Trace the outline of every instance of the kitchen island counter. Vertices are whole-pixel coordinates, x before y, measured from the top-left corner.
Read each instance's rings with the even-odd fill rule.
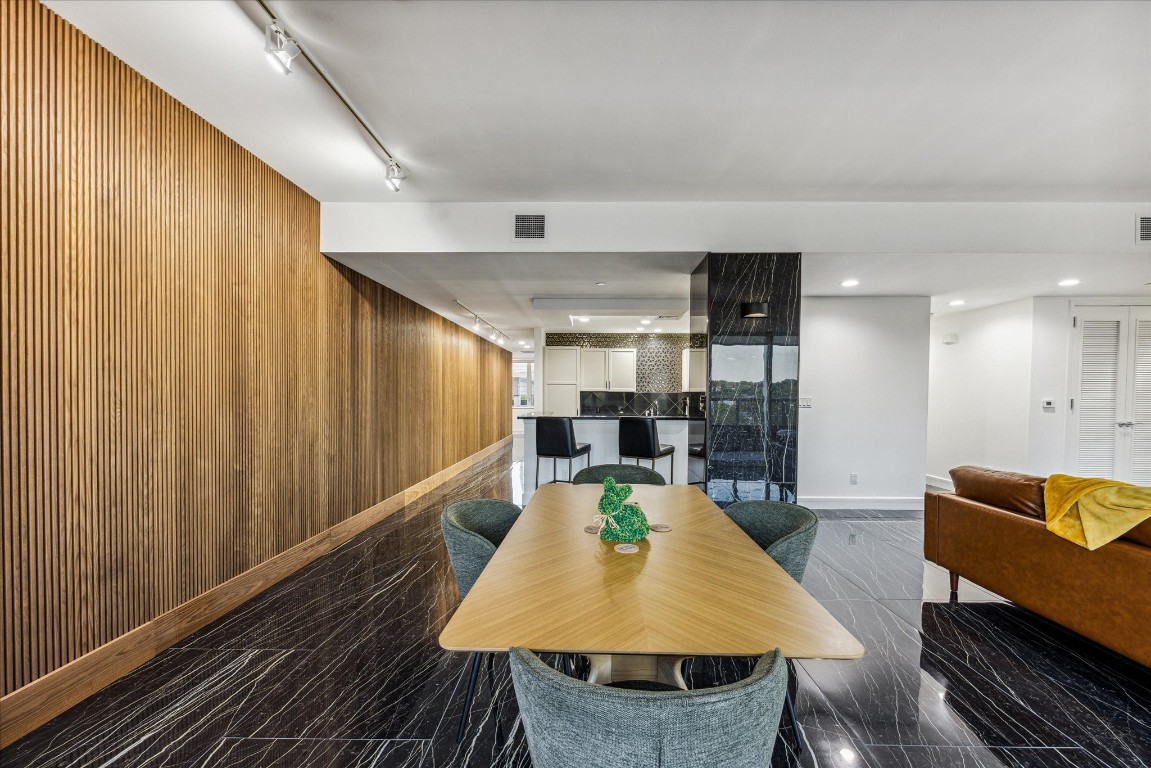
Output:
[[[680,416],[653,416],[657,423],[660,443],[676,447],[670,461],[674,463],[674,478],[676,485],[702,481],[704,476],[703,463],[698,457],[689,462],[689,445],[703,444],[705,422],[703,418]],[[619,463],[619,414],[572,416],[576,442],[591,444],[590,465]],[[520,416],[524,424],[524,452],[525,502],[536,486],[536,415]],[[540,484],[551,482],[553,478],[553,467],[551,459],[543,458],[540,462]],[[568,461],[561,459],[555,462],[555,477],[562,481],[569,480]],[[656,468],[669,482],[671,478],[671,466],[667,457],[656,461]],[[587,465],[583,456],[575,460],[573,474]],[[642,460],[641,465],[650,467],[650,461]],[[624,463],[635,463],[633,459]]]

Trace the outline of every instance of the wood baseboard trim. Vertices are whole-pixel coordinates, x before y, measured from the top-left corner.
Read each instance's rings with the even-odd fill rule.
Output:
[[[513,439],[508,436],[411,487],[384,500],[221,584],[36,680],[0,698],[0,749],[8,747],[29,733],[150,660],[164,650],[247,601],[466,470],[510,445]]]

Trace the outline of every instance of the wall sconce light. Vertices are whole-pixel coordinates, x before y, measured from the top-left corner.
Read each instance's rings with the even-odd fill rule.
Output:
[[[743,318],[764,318],[768,316],[768,304],[765,302],[743,302],[741,305],[741,314]]]

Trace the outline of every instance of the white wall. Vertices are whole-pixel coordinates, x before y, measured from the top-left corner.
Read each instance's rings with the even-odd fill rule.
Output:
[[[1071,299],[1056,297],[1036,297],[1033,306],[1030,397],[1027,404],[1029,416],[1029,458],[1026,471],[1032,474],[1046,476],[1065,470],[1065,448],[1067,424],[1069,413],[1069,360],[1071,336]],[[1043,400],[1054,400],[1054,407],[1045,410],[1042,406]]]
[[[929,297],[868,297],[864,298],[804,298],[801,306],[800,397],[812,398],[812,408],[799,411],[799,503],[818,508],[922,508],[927,434]],[[858,486],[849,483],[851,472],[859,475]]]
[[[1033,299],[1025,299],[982,309],[933,317],[931,324],[927,471],[930,482],[946,485],[949,469],[964,464],[974,464],[1015,471],[1026,471],[1029,463],[1030,431],[1028,404],[1031,394],[1031,378]],[[953,333],[959,338],[955,344],[943,344],[942,336]]]

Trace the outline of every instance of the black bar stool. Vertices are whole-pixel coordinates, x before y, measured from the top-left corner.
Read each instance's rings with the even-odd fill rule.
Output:
[[[619,453],[621,464],[623,458],[634,458],[638,464],[640,459],[650,460],[654,470],[656,460],[666,456],[671,460],[670,482],[674,483],[674,446],[659,444],[656,419],[644,417],[619,417]]]
[[[553,458],[553,483],[557,482],[556,475],[556,458],[566,458],[569,462],[568,482],[571,482],[574,459],[585,454],[590,467],[590,444],[575,442],[573,421],[570,417],[536,417],[536,489],[539,485],[539,467],[541,458]]]
[[[707,457],[705,444],[701,443],[697,444],[689,444],[687,450],[689,465],[689,477],[691,476],[690,463],[690,459],[699,459],[703,461],[705,466],[704,477],[706,478],[706,465]],[[693,485],[702,485],[706,491],[706,479],[694,481],[687,483]]]

